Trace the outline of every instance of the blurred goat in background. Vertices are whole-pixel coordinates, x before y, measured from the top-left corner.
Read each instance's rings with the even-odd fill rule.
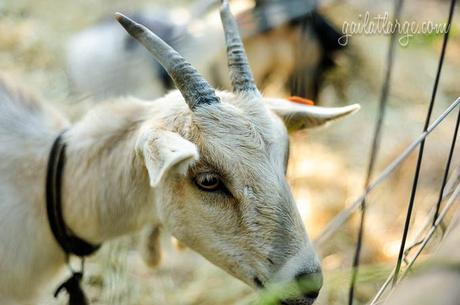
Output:
[[[291,94],[317,100],[325,72],[334,65],[334,54],[341,48],[337,41],[340,35],[318,11],[314,0],[234,0],[238,21],[257,84],[264,91],[270,84],[274,92],[284,91]],[[173,83],[162,67],[154,60],[111,20],[106,20],[75,35],[68,43],[67,61],[68,71],[72,89],[76,94],[89,95],[97,100],[134,92],[144,98],[156,98],[173,88]],[[202,0],[185,10],[181,9],[165,10],[159,9],[134,12],[131,17],[145,25],[178,50],[215,86],[222,88],[230,88],[227,70],[222,68],[226,62],[222,30],[215,13],[214,0]]]
[[[249,58],[253,59],[256,80],[261,88],[272,86],[274,92],[286,91],[291,94],[317,100],[324,78],[324,74],[335,65],[334,59],[336,52],[343,48],[338,42],[340,34],[331,24],[328,20],[317,11],[316,1],[308,0],[255,0],[255,6],[240,13],[238,19],[241,30],[245,36],[245,43]],[[215,66],[222,66],[222,61]],[[224,75],[222,70],[219,75]],[[221,76],[220,80],[226,78]]]

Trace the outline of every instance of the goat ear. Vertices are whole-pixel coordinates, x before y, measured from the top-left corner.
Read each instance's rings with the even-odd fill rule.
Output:
[[[360,105],[356,104],[342,107],[324,107],[305,105],[297,103],[284,99],[274,99],[266,98],[265,101],[269,108],[283,120],[289,132],[321,126],[329,122],[354,113],[360,109]]]
[[[189,167],[198,159],[199,155],[196,145],[180,136],[179,134],[173,132],[162,130],[148,130],[141,135],[137,142],[137,152],[142,155],[149,175],[150,183],[151,187],[157,187],[165,176],[173,174],[185,175]]]

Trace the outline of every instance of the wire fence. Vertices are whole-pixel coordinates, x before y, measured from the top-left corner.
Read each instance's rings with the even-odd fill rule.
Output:
[[[361,211],[354,258],[353,257],[352,271],[348,297],[348,304],[353,305],[360,265],[360,258],[365,230],[366,216],[366,209],[368,204],[367,197],[374,190],[393,172],[394,172],[411,153],[418,149],[417,161],[414,172],[414,176],[404,224],[398,256],[395,266],[378,291],[370,301],[368,305],[375,305],[384,301],[382,296],[391,292],[391,288],[395,286],[407,274],[429,242],[455,203],[460,193],[460,182],[458,170],[455,174],[450,175],[460,122],[460,98],[454,101],[434,122],[430,124],[436,99],[449,38],[450,31],[455,8],[456,0],[451,0],[447,20],[447,30],[444,35],[434,83],[422,133],[374,179],[372,179],[381,141],[381,133],[387,105],[393,68],[397,33],[392,34],[387,55],[386,71],[380,99],[375,128],[373,135],[363,194],[356,199],[351,205],[336,216],[326,227],[315,241],[316,246],[320,246],[332,237],[357,211]],[[457,108],[459,108],[455,126],[452,132],[452,138],[437,201],[433,205],[429,218],[417,233],[413,243],[408,247],[406,247],[409,230],[415,205],[415,200],[420,177],[420,172],[424,155],[426,138]],[[395,0],[394,13],[394,19],[399,20],[402,14],[403,0]]]

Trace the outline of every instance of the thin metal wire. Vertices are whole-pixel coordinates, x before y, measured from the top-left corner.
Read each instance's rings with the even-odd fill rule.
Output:
[[[413,264],[420,254],[426,245],[433,235],[436,229],[441,223],[447,214],[447,213],[456,201],[455,200],[460,194],[460,183],[458,183],[455,189],[455,191],[451,194],[449,199],[436,221],[435,225],[432,225],[429,232],[424,238],[417,252],[414,257],[409,264],[403,276],[404,277],[409,269]],[[379,300],[392,281],[394,277],[395,273],[395,267],[386,280],[372,300],[368,305],[374,305],[378,304]],[[406,258],[409,254],[405,254]]]
[[[395,30],[391,35],[387,58],[386,71],[380,99],[379,104],[379,108],[377,121],[375,127],[366,177],[364,185],[364,189],[368,188],[373,174],[381,142],[382,126],[386,111],[386,107],[390,90],[391,79],[394,63],[394,59],[397,37],[397,33]],[[354,295],[359,268],[363,237],[364,236],[366,213],[366,196],[364,196],[360,204],[361,208],[360,222],[358,232],[357,242],[353,261],[352,270],[351,283],[350,281],[348,304],[353,305]],[[396,0],[394,10],[395,19],[399,21],[402,11],[403,0]]]
[[[404,254],[404,260],[409,256],[409,252],[417,246],[423,245],[425,237],[420,241],[423,232],[427,230],[431,226],[429,225],[433,226],[432,222],[431,217],[428,217],[425,223],[421,227],[417,233],[411,246],[407,248]],[[453,194],[455,188],[454,185],[456,184],[460,184],[460,172],[456,171],[445,185],[448,191],[446,193],[445,187],[442,196],[442,201],[449,196]],[[389,285],[392,281],[394,274],[395,270],[394,268],[369,305],[376,305],[380,303],[378,301],[381,297]],[[456,128],[458,132],[460,118],[460,107],[459,110],[459,114],[457,118],[457,123]],[[428,214],[431,215],[436,208],[434,205]],[[453,144],[455,148],[455,143],[451,143],[451,148]],[[454,139],[456,136],[454,133]],[[452,148],[450,152],[452,154]]]
[[[418,146],[443,120],[460,104],[460,96],[434,121],[426,131],[421,133],[418,138],[411,143],[400,155],[391,162],[369,186],[351,205],[336,216],[315,240],[315,246],[319,246],[329,239],[334,233],[338,231],[342,226],[353,214],[360,206],[363,199],[381,183],[385,181],[386,177],[392,173]]]
[[[393,286],[397,283],[399,271],[400,271],[402,259],[412,216],[412,213],[415,202],[415,198],[417,191],[418,182],[420,175],[421,166],[424,154],[425,140],[421,141],[419,150],[411,194],[408,206],[401,243],[396,266],[395,274],[393,280]],[[424,132],[428,129],[437,93],[439,83],[444,61],[452,20],[456,0],[452,0],[449,11],[449,15],[447,23],[448,28],[444,35],[443,43],[435,80],[431,98],[424,126]]]
[[[436,206],[435,215],[434,213],[433,220],[433,225],[435,224],[438,217],[439,212],[447,181],[451,164],[456,145],[457,138],[459,126],[460,124],[460,109],[459,111],[452,140],[448,158],[446,165],[443,179],[441,188]]]
[[[431,230],[422,242],[417,253],[413,259],[409,264],[403,276],[404,277],[413,264],[425,247],[434,232],[434,230],[439,224],[439,220],[442,217],[438,217],[442,201],[443,201],[444,197],[445,188],[447,184],[447,181],[453,156],[455,150],[458,132],[460,124],[460,109],[459,109],[451,143],[446,165],[444,172],[444,175],[437,203],[436,202],[436,207],[433,218]],[[444,213],[448,213],[444,208]],[[440,215],[443,217],[445,215]]]
[[[419,256],[426,246],[433,235],[435,231],[447,214],[455,202],[455,200],[458,196],[460,193],[460,185],[459,185],[447,203],[445,207],[441,212],[435,223],[433,225],[421,244],[417,252],[409,263],[405,271],[402,276],[402,278],[404,278]]]

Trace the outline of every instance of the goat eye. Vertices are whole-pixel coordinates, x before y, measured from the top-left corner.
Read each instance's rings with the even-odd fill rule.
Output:
[[[222,183],[220,179],[217,175],[206,173],[208,174],[203,174],[196,177],[195,180],[196,185],[202,190],[205,191],[209,192],[216,191],[222,188]]]

